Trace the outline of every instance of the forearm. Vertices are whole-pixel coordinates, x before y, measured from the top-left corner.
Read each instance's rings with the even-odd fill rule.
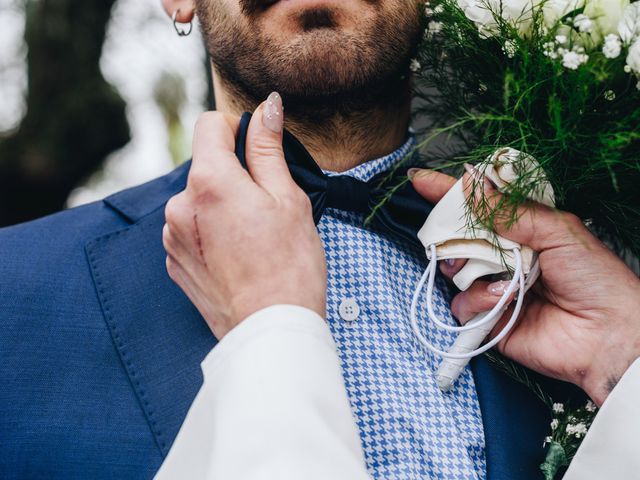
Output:
[[[357,429],[351,413],[333,340],[324,320],[312,311],[298,307],[280,305],[264,309],[249,317],[227,335],[203,362],[204,383],[157,478],[226,478],[249,479],[268,478],[291,479],[366,479],[367,475]]]

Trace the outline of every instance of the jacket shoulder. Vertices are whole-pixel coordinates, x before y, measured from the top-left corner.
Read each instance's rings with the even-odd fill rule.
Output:
[[[92,240],[125,228],[163,207],[169,198],[185,188],[189,164],[185,164],[167,175],[138,186],[116,193],[100,201],[67,210],[29,222],[0,229],[0,291],[13,292],[21,296],[26,293],[40,291],[38,298],[45,292],[55,296],[70,289],[77,282],[87,283],[90,273],[84,247]],[[60,289],[50,288],[57,285]]]
[[[186,163],[170,173],[140,185],[113,194],[100,201],[70,209],[32,221],[10,227],[0,228],[0,254],[4,258],[8,256],[19,256],[30,252],[45,251],[52,252],[66,245],[72,247],[83,246],[92,239],[130,225],[165,205],[169,198],[184,189],[190,163]]]

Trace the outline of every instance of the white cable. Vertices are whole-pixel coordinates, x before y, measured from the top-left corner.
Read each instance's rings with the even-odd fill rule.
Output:
[[[493,321],[495,316],[501,316],[505,306],[509,298],[518,286],[519,278],[519,270],[522,262],[519,251],[515,252],[516,258],[516,267],[513,278],[498,303],[481,320],[471,325],[459,326],[448,325],[440,320],[433,310],[433,289],[435,282],[435,278],[437,267],[437,261],[436,248],[433,244],[430,246],[431,256],[431,261],[427,268],[430,272],[427,287],[426,297],[429,319],[441,328],[447,331],[456,332],[461,332],[476,329]]]
[[[492,340],[480,348],[464,353],[452,353],[443,351],[433,346],[423,335],[418,328],[416,316],[416,310],[419,297],[423,287],[428,278],[435,281],[435,270],[437,266],[437,257],[435,253],[435,245],[430,246],[432,256],[430,262],[421,278],[413,295],[410,311],[410,322],[414,335],[424,347],[436,354],[446,358],[459,360],[472,358],[490,349],[502,340],[514,326],[521,309],[525,291],[525,281],[522,266],[522,257],[518,248],[513,249],[516,265],[513,279],[497,306],[503,304],[498,309],[494,308],[481,319],[462,327],[451,327],[447,325],[449,331],[459,331],[476,330],[490,322],[497,323],[505,308],[506,302],[515,289],[515,285],[519,284],[519,290],[514,310],[508,322],[500,333]],[[431,314],[433,310],[431,304],[430,291],[428,288],[428,318],[439,326],[443,325],[436,316]],[[430,288],[432,291],[433,283]]]

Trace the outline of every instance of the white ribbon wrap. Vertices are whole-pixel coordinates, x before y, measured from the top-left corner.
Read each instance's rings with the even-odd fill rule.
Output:
[[[524,293],[536,279],[539,272],[535,253],[531,249],[484,229],[466,206],[463,183],[461,178],[437,204],[418,233],[418,237],[426,250],[427,257],[432,261],[416,290],[411,310],[411,321],[414,332],[424,346],[445,358],[437,374],[439,387],[443,390],[448,390],[468,362],[470,358],[490,348],[503,338],[515,322],[521,306]],[[415,316],[415,308],[420,291],[428,279],[427,299],[430,303],[437,260],[454,259],[468,259],[465,265],[452,279],[460,290],[467,290],[474,281],[483,276],[512,272],[523,278],[514,278],[498,306],[491,311],[479,314],[463,327],[444,326],[434,315],[429,304],[429,316],[438,326],[461,333],[448,353],[436,349],[418,332]],[[479,166],[479,173],[489,178],[500,192],[505,192],[508,186],[519,178],[526,178],[537,186],[529,195],[529,199],[554,207],[554,193],[537,161],[529,156],[509,147],[497,151]],[[519,282],[520,286],[516,308],[511,319],[500,335],[483,347],[477,348],[508,307],[506,300],[518,287]],[[475,182],[482,186],[482,182]]]

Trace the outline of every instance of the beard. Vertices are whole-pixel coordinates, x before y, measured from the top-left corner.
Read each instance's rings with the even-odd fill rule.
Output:
[[[274,90],[279,92],[285,100],[288,114],[317,121],[337,114],[346,117],[353,113],[406,102],[409,95],[409,64],[416,51],[422,29],[422,18],[417,3],[399,0],[396,6],[385,11],[377,10],[383,0],[362,0],[377,14],[349,30],[341,28],[340,12],[328,7],[303,10],[292,15],[298,33],[284,40],[268,34],[261,27],[262,15],[271,3],[264,0],[240,0],[241,17],[233,19],[221,0],[196,0],[196,7],[211,59],[221,79],[244,108],[256,105]]]

